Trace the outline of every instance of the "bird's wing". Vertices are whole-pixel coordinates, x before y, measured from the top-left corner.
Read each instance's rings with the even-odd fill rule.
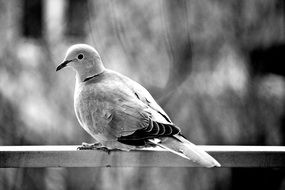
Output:
[[[126,144],[135,145],[144,145],[147,139],[169,136],[180,133],[180,129],[173,124],[167,121],[164,116],[155,110],[150,107],[140,100],[128,89],[123,88],[123,86],[116,85],[113,90],[108,93],[110,97],[110,93],[114,93],[112,100],[100,102],[96,103],[102,104],[104,102],[105,105],[103,109],[105,117],[100,117],[99,121],[100,120],[109,121],[104,130],[116,137],[121,142]]]
[[[145,104],[151,108],[154,112],[153,114],[154,114],[158,113],[160,117],[161,116],[164,117],[158,120],[158,121],[162,123],[173,124],[170,118],[165,112],[157,103],[149,92],[142,86],[138,83],[134,82],[136,81],[131,81],[132,90],[133,90],[139,100],[140,100]]]
[[[115,93],[113,100],[122,97],[114,104],[114,108],[112,114],[112,118],[109,124],[109,128],[114,130],[115,128],[119,132],[117,136],[119,141],[124,143],[136,145],[141,144],[147,139],[170,136],[180,133],[180,129],[172,123],[167,114],[163,110],[155,101],[148,91],[143,87],[134,81],[124,76],[117,73],[111,73],[116,80],[112,80],[112,92],[108,93]]]
[[[157,117],[153,118],[158,122],[159,122],[167,124],[173,124],[171,120],[167,114],[165,112],[157,103],[152,96],[143,86],[127,77],[122,75],[119,73],[114,72],[114,74],[118,76],[132,92],[136,97],[138,99],[153,110],[152,114]],[[162,115],[162,119],[161,117]]]

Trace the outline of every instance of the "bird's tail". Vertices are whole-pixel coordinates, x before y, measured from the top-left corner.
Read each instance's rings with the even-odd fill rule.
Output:
[[[173,153],[190,160],[202,166],[207,167],[220,167],[221,165],[211,156],[203,150],[198,147],[180,135],[175,135],[172,137],[167,137],[160,141],[155,139],[149,141]]]

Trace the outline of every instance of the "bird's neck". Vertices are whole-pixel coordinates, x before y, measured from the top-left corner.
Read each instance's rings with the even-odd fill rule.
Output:
[[[85,79],[87,79],[100,74],[104,72],[105,70],[105,66],[104,68],[103,64],[100,64],[95,67],[91,67],[90,69],[85,69],[84,71],[80,71],[76,72],[76,81],[79,82],[83,82],[87,80]]]

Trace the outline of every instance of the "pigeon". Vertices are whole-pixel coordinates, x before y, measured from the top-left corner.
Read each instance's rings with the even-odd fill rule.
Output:
[[[83,143],[82,148],[96,148],[100,149],[129,151],[138,148],[156,146],[160,147],[177,155],[190,160],[203,167],[220,167],[221,165],[216,160],[203,150],[189,141],[183,136],[180,128],[174,124],[164,110],[158,104],[147,90],[143,86],[131,79],[119,73],[106,68],[105,67],[99,54],[92,46],[85,44],[75,44],[69,48],[63,61],[56,69],[56,72],[66,67],[70,67],[74,69],[76,76],[74,95],[74,107],[76,116],[80,124],[97,142],[93,144]]]

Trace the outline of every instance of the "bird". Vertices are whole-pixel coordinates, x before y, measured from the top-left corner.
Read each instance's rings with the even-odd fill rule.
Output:
[[[86,44],[76,44],[69,47],[62,63],[57,66],[56,72],[66,67],[70,67],[75,71],[76,75],[74,95],[74,104],[75,114],[81,127],[94,138],[96,142],[92,144],[83,143],[81,149],[96,148],[104,150],[119,150],[128,151],[142,147],[160,147],[177,155],[187,159],[203,167],[221,167],[220,163],[199,147],[189,141],[183,136],[180,128],[174,124],[166,113],[159,105],[148,91],[143,86],[126,76],[115,71],[105,68],[101,58],[97,50],[91,46]]]

